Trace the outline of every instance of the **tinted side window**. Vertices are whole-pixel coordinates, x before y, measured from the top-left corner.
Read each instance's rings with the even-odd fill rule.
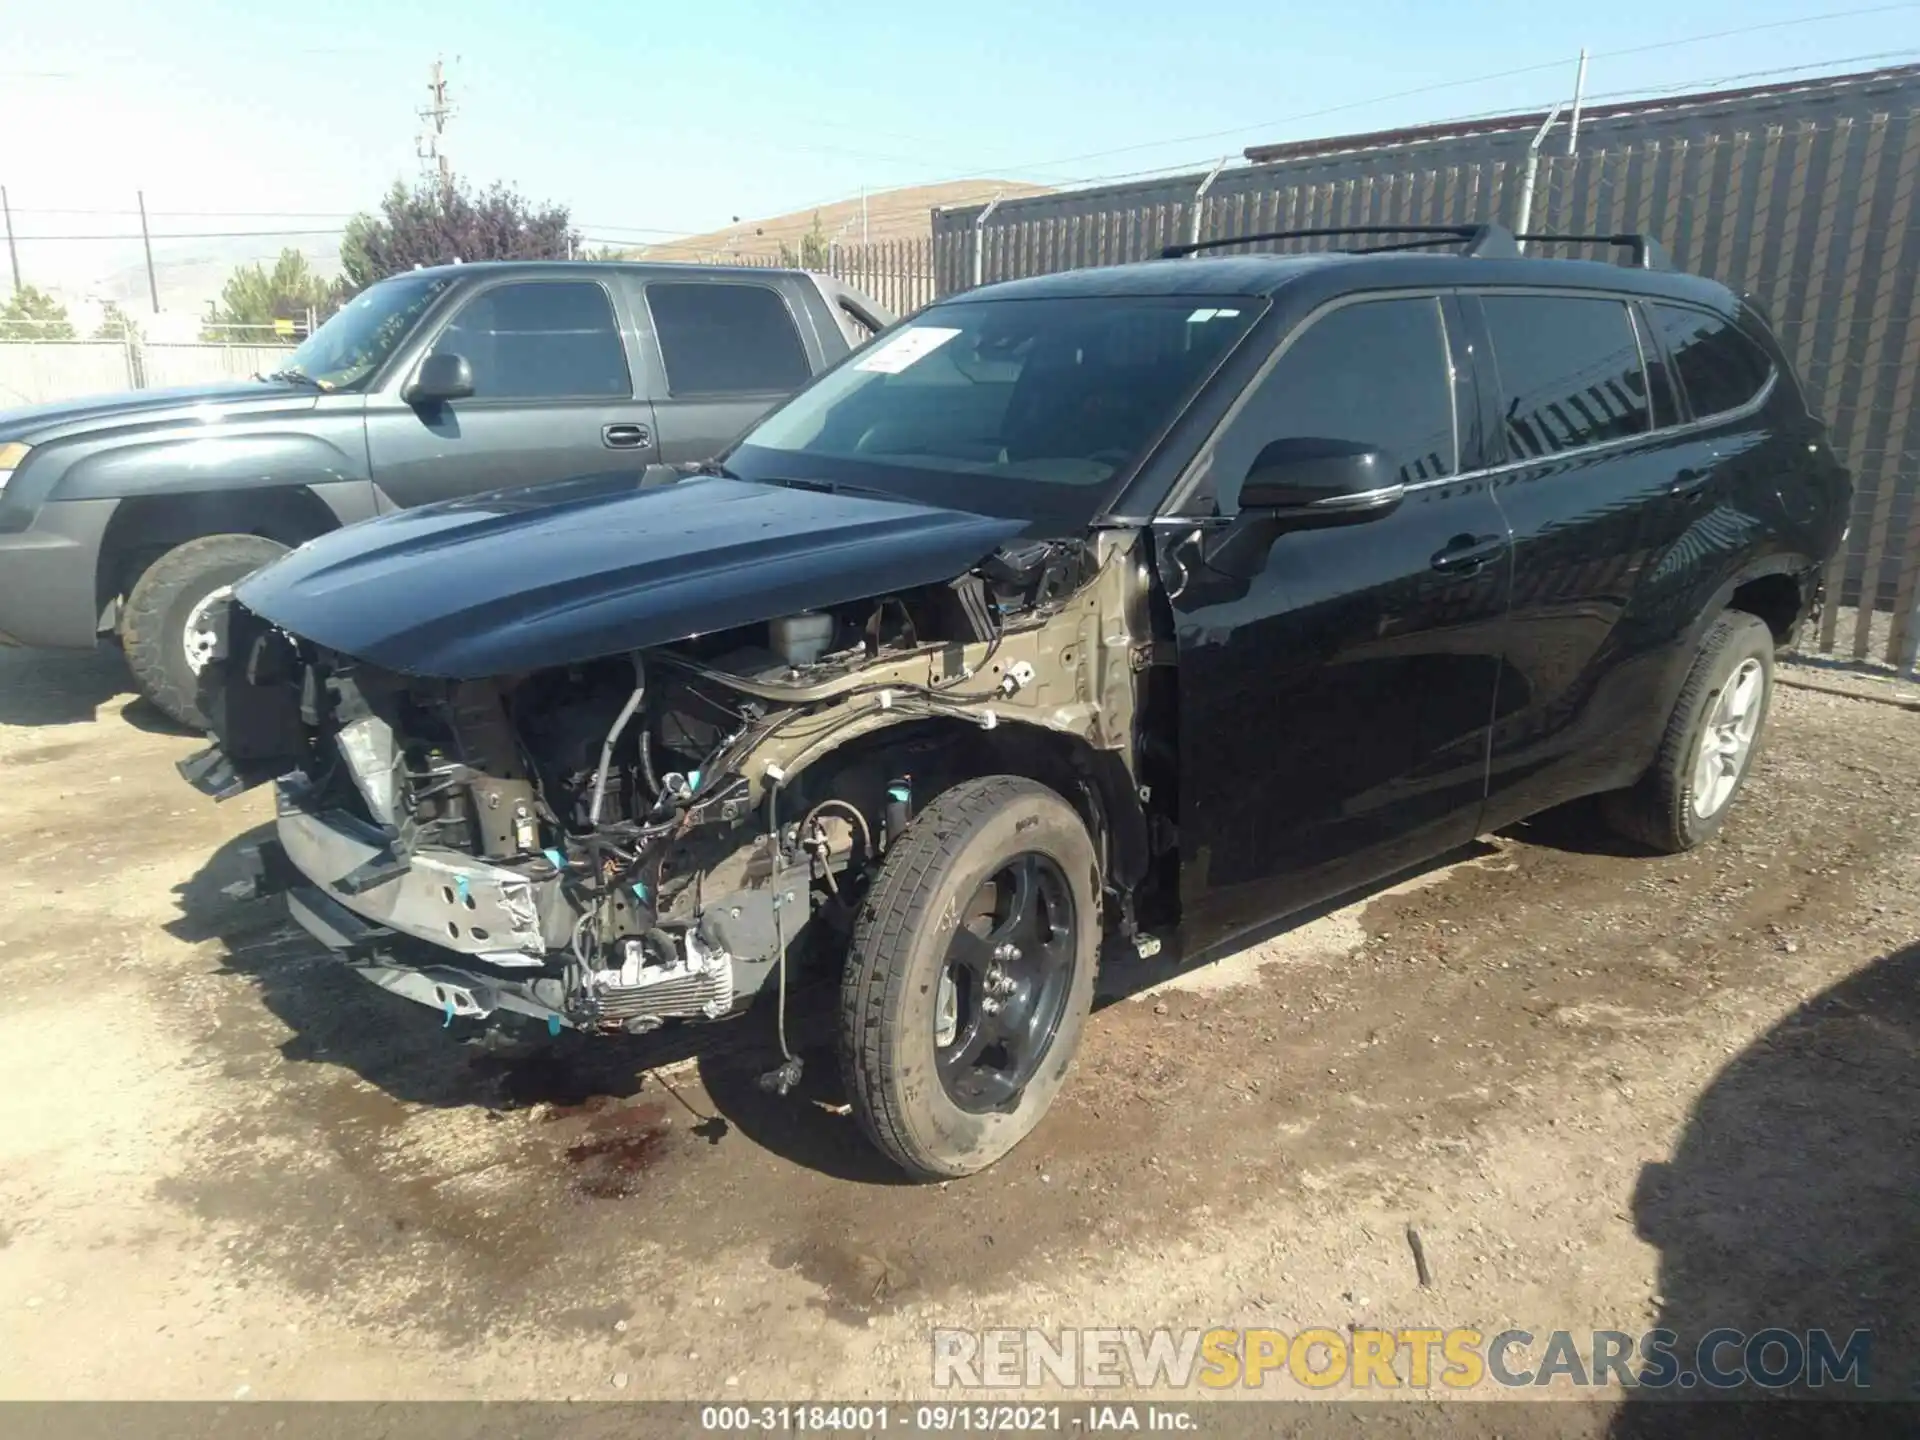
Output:
[[[478,295],[463,308],[434,344],[435,353],[450,352],[465,356],[472,366],[476,398],[571,398],[631,396],[632,392],[625,351],[606,291],[593,282],[543,281],[501,285]]]
[[[1297,338],[1251,396],[1215,451],[1213,475],[1223,509],[1234,499],[1252,461],[1265,446],[1280,439],[1332,439],[1367,444],[1384,450],[1403,482],[1411,484],[1455,473],[1456,457],[1451,373],[1439,302],[1432,298],[1371,301],[1343,306],[1322,316]]]
[[[1772,362],[1764,352],[1724,318],[1702,311],[1655,304],[1653,312],[1682,387],[1691,400],[1694,417],[1703,418],[1735,409],[1754,398],[1771,375]]]
[[[646,286],[647,301],[663,355],[670,392],[676,396],[762,393],[798,389],[812,373],[801,340],[785,302],[775,290],[761,284],[709,283],[657,283]]]
[[[1647,386],[1638,345],[1625,303],[1599,298],[1488,295],[1481,298],[1501,383],[1508,456],[1518,461],[1644,433],[1651,428]]]

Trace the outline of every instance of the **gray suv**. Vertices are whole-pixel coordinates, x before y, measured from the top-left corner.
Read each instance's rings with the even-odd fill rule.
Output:
[[[641,483],[674,478],[672,467],[715,455],[772,406],[892,321],[876,304],[826,277],[788,270],[605,263],[493,262],[416,270],[371,286],[316,331],[275,374],[213,387],[134,392],[0,412],[0,643],[75,648],[118,637],[140,689],[177,721],[202,727],[195,682],[213,640],[208,618],[235,581],[288,549],[342,525],[417,504],[568,477],[624,471]]]

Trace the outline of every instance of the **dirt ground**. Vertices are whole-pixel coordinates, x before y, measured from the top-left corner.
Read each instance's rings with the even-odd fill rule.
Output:
[[[519,1059],[467,1043],[432,1014],[344,974],[286,924],[274,902],[229,899],[236,841],[266,820],[258,795],[219,809],[184,788],[171,764],[197,746],[125,695],[111,659],[0,654],[0,1398],[909,1397],[928,1393],[934,1325],[1463,1326],[1497,1329],[1871,1327],[1877,1391],[1920,1395],[1920,965],[1920,702],[1888,683],[1789,666],[1761,766],[1720,843],[1678,860],[1628,855],[1576,809],[1490,839],[1472,854],[1198,970],[1115,968],[1068,1091],[1038,1134],[990,1174],[937,1187],[896,1184],[841,1113],[824,1019],[808,1010],[805,1098],[774,1101],[755,1088],[769,1036],[752,1023],[697,1063],[640,1042],[567,1045]],[[1420,1230],[1434,1285],[1420,1287],[1404,1232]]]

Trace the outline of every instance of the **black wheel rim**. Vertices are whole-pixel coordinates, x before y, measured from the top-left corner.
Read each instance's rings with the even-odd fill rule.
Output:
[[[1072,891],[1057,863],[1043,854],[1027,852],[1012,857],[986,878],[967,905],[944,958],[933,1018],[936,1068],[947,1096],[960,1109],[979,1114],[1013,1108],[1046,1058],[1066,1010],[1074,976],[1077,924]]]

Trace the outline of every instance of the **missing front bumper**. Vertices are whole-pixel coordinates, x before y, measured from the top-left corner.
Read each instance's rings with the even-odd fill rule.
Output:
[[[572,925],[558,877],[539,881],[455,852],[420,849],[396,859],[386,836],[347,812],[315,808],[304,786],[291,778],[279,782],[277,836],[291,866],[336,904],[372,924],[498,968],[541,968],[550,953],[566,944]]]
[[[490,976],[445,965],[407,965],[398,963],[392,952],[400,938],[388,927],[373,925],[311,885],[301,885],[287,891],[288,912],[295,922],[370,983],[454,1018],[484,1019],[504,1010],[544,1022],[550,1031],[578,1027],[565,1008],[563,984],[557,979]]]

